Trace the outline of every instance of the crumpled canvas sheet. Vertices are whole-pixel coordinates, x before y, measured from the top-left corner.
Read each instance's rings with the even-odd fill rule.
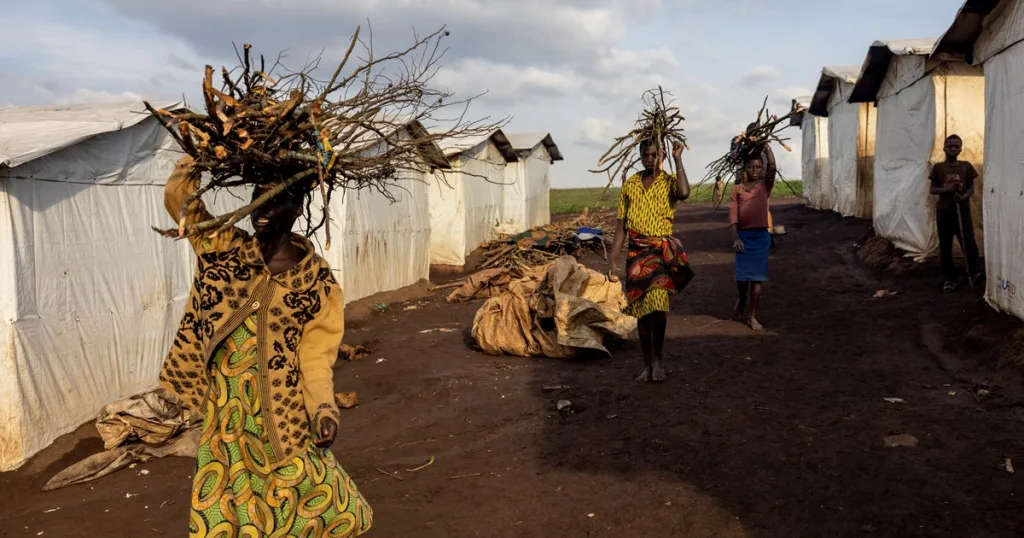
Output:
[[[104,407],[99,414],[96,425],[98,431],[104,442],[104,449],[108,450],[128,442],[140,440],[145,443],[155,445],[163,443],[176,435],[191,419],[190,412],[170,393],[162,388],[115,402]]]
[[[449,303],[466,302],[477,299],[484,299],[496,296],[508,290],[511,283],[516,281],[523,280],[537,284],[543,279],[550,265],[530,268],[502,268],[486,269],[478,272],[469,277],[462,286],[456,289],[446,298]]]
[[[43,487],[45,492],[98,479],[126,466],[168,456],[189,457],[194,458],[198,450],[199,428],[200,421],[193,421],[190,413],[173,394],[161,388],[144,394],[135,396],[109,404],[98,415],[96,426],[105,446],[105,452],[99,453],[74,464],[56,475]]]
[[[76,463],[57,474],[44,485],[43,491],[51,491],[70,485],[83,483],[95,480],[135,463],[143,463],[151,459],[172,456],[187,458],[196,458],[201,430],[197,427],[189,430],[162,446],[153,446],[142,444],[124,445],[96,454]]]
[[[494,355],[508,355],[530,357],[568,358],[578,356],[583,350],[595,350],[608,353],[604,343],[606,337],[625,338],[636,329],[637,320],[621,312],[627,303],[621,284],[610,282],[605,275],[583,267],[573,257],[566,256],[558,259],[549,267],[542,281],[536,285],[528,281],[515,281],[510,284],[507,291],[487,300],[476,313],[471,334],[483,352]]]

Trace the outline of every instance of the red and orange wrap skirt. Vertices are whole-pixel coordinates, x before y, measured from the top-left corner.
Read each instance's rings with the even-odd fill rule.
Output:
[[[629,230],[628,235],[628,253],[626,264],[625,294],[628,302],[625,313],[637,318],[642,318],[654,312],[669,310],[669,299],[687,286],[694,276],[681,242],[673,236],[661,237],[648,237]]]

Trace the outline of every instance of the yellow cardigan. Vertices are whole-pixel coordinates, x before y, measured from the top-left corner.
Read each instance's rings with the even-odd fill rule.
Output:
[[[213,237],[209,234],[189,240],[197,255],[197,266],[193,284],[178,331],[160,374],[160,384],[175,394],[198,416],[203,415],[209,385],[207,365],[218,344],[251,315],[256,312],[261,396],[264,424],[277,461],[268,464],[284,464],[307,449],[313,432],[318,432],[321,417],[330,417],[340,423],[340,414],[334,399],[332,370],[344,334],[343,293],[326,262],[316,254],[311,243],[297,235],[292,239],[307,250],[304,259],[288,272],[272,277],[266,266],[256,239],[237,227]],[[176,223],[179,219],[179,211],[186,197],[197,190],[200,180],[192,171],[190,159],[185,158],[174,170],[165,187],[165,207]],[[194,223],[211,217],[200,200],[191,206],[185,218],[187,223]]]

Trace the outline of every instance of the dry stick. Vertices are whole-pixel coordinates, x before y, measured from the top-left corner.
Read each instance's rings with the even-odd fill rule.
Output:
[[[267,137],[267,140],[272,140],[281,126],[284,119],[290,117],[302,102],[302,93],[297,90],[292,92],[290,99],[284,107],[282,111],[271,123],[268,127],[270,132]]]
[[[667,153],[668,147],[668,137],[667,133],[659,133],[659,137],[663,137],[658,139],[662,141],[663,150]],[[662,109],[667,111],[668,107],[665,105],[664,96],[664,92],[659,85],[659,95],[661,102]],[[675,170],[674,158],[670,160],[670,166],[674,174],[678,174],[678,170]],[[668,125],[665,126],[667,129]]]
[[[967,252],[964,237],[964,230],[962,216],[960,207],[960,203],[955,201],[955,205],[958,219],[959,235],[959,241],[961,249],[964,252],[965,262],[968,274],[968,280],[971,290],[975,288],[973,272],[970,263],[970,258]]]
[[[180,146],[184,147],[185,145],[179,134],[167,120],[165,120],[164,115],[160,112],[168,112],[161,109],[159,111],[152,106],[148,101],[143,101],[144,106],[171,135]]]
[[[224,82],[224,86],[232,91],[232,94],[237,96],[242,99],[243,95],[239,89],[234,81],[232,80],[228,71],[225,67],[222,67],[222,77]]]
[[[799,197],[800,195],[796,191],[794,187],[787,181],[783,175],[776,170],[777,179],[781,180],[787,187],[791,192],[794,196]]]
[[[396,479],[404,482],[404,479],[397,475],[392,473],[390,473],[379,468],[376,468],[377,471],[383,474]]]
[[[422,45],[430,41],[435,37],[439,35],[444,31],[442,26],[442,29],[434,32],[426,37],[417,41],[409,48],[403,51],[394,53],[390,55],[377,59],[372,59],[366,64],[355,71],[344,80],[333,88],[328,88],[326,92],[331,93],[346,86],[365,72],[367,72],[374,66],[393,59],[398,59],[404,56],[418,48]]]
[[[206,65],[202,87],[203,91],[203,97],[210,120],[214,123],[215,130],[220,133],[224,126],[217,114],[217,108],[213,93],[212,84],[213,67],[210,65]]]
[[[706,325],[700,326],[702,327],[697,327],[696,330],[702,330],[710,327],[714,325],[722,322],[726,320],[717,320],[715,321],[710,323]]]
[[[454,480],[472,477],[478,477],[483,475],[480,473],[473,473],[471,474],[467,474],[454,476],[449,478],[449,480]]]
[[[350,44],[342,60],[338,66],[318,101],[318,106],[324,102],[329,94],[331,89],[336,82],[341,72],[348,61],[352,53],[357,42],[361,27],[358,25],[351,39]]]
[[[322,202],[324,206],[324,221],[321,225],[325,231],[325,250],[330,250],[331,244],[330,209],[329,211],[329,196],[327,188],[325,184],[325,179],[322,170],[318,170],[319,176],[319,185],[321,194]]]
[[[482,269],[486,269],[490,267],[499,261],[505,256],[513,252],[520,247],[516,245],[510,245],[502,249],[489,260],[478,268]]]
[[[252,83],[250,61],[250,54],[251,44],[243,44],[244,54],[244,63],[243,78],[247,87],[247,89],[251,94],[252,90]]]
[[[185,198],[179,211],[179,234],[181,233],[187,214],[188,208],[201,199],[203,195],[218,186],[216,182],[212,181],[205,186],[202,186],[189,196]],[[194,181],[199,178],[200,174],[197,169],[193,167],[189,174],[188,181]]]
[[[241,208],[216,218],[195,224],[187,226],[184,234],[179,234],[179,238],[201,234],[212,229],[217,228],[216,232],[211,236],[213,237],[231,227],[268,201],[272,199],[303,179],[314,173],[314,170],[305,170],[276,185],[252,202]]]
[[[426,468],[430,466],[435,463],[435,459],[432,455],[426,464],[420,466],[413,469],[406,469],[408,473],[409,472],[417,472]]]
[[[422,440],[403,444],[398,448],[405,448],[419,444],[427,442],[432,442],[436,440],[434,439],[425,439],[427,440]]]
[[[198,155],[201,153],[194,143],[191,132],[189,131],[188,124],[184,122],[178,122],[178,131],[181,135],[179,139],[182,141],[182,146],[185,151],[191,155]]]

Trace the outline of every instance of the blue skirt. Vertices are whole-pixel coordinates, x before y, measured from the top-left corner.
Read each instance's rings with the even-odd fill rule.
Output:
[[[771,246],[771,234],[767,228],[757,229],[739,230],[738,235],[744,247],[744,251],[735,253],[735,281],[740,282],[763,282],[768,281],[768,259]]]

